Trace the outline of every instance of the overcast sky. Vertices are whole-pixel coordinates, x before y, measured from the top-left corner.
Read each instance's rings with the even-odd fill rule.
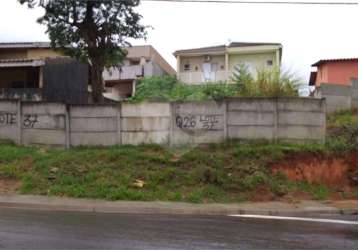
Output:
[[[354,6],[271,5],[249,4],[179,3],[149,2],[142,2],[138,10],[143,16],[143,24],[154,26],[154,30],[149,30],[149,35],[146,43],[154,46],[175,69],[176,62],[172,54],[175,50],[224,44],[230,41],[259,42],[278,42],[283,44],[283,63],[284,67],[291,69],[306,79],[308,79],[311,64],[320,59],[325,58],[358,57],[358,35],[357,31],[358,21],[358,5]],[[48,40],[44,27],[36,23],[36,18],[42,14],[40,10],[29,10],[17,3],[17,0],[1,0],[0,17],[0,42],[25,41],[43,41]],[[132,44],[144,44],[144,41],[136,41]]]

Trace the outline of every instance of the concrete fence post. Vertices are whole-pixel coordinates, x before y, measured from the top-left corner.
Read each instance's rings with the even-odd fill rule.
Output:
[[[224,125],[223,123],[224,129],[223,127],[224,135],[224,140],[227,141],[228,137],[228,103],[227,99],[224,99],[224,112],[223,117]]]
[[[326,99],[324,98],[321,99],[321,105],[323,101],[323,111],[324,115],[323,126],[322,125],[324,133],[323,139],[323,143],[327,142],[326,141],[327,125],[327,106]]]
[[[65,146],[68,150],[71,146],[71,140],[70,123],[70,105],[66,104],[65,109]]]
[[[279,130],[278,132],[279,128],[278,126],[279,120],[278,122],[279,118],[279,113],[278,106],[279,98],[277,97],[273,99],[274,107],[274,125],[273,138],[275,143],[277,143],[279,138]]]
[[[174,131],[175,117],[175,102],[171,102],[169,103],[170,105],[170,119],[169,136],[169,141],[168,139],[169,146],[172,146],[173,144]]]
[[[122,145],[122,103],[120,103],[117,109],[117,143],[118,145]]]
[[[17,142],[20,146],[22,143],[22,102],[20,98],[17,103]]]

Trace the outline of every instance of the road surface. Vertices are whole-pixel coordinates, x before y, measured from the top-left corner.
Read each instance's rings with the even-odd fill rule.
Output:
[[[164,215],[139,215],[53,212],[0,209],[0,249],[143,249],[147,250],[170,249],[275,249],[358,249],[358,225],[352,224],[327,223],[312,221],[299,221],[246,218],[223,216],[186,216]],[[358,216],[328,216],[327,219],[336,219],[357,222]]]

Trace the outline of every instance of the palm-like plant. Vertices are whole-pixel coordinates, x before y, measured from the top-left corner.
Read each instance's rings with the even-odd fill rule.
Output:
[[[242,64],[237,66],[231,80],[238,85],[239,93],[240,96],[253,97],[291,97],[298,96],[299,92],[298,91],[301,84],[301,79],[294,74],[288,71],[284,71],[278,67],[262,68],[258,68],[255,77],[250,73],[246,65]]]

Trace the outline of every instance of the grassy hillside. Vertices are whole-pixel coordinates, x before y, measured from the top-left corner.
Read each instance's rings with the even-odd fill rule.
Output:
[[[331,198],[335,199],[358,198],[358,189],[350,179],[358,169],[358,111],[337,113],[328,119],[328,132],[326,145],[310,144],[301,145],[285,144],[274,144],[263,141],[238,141],[221,144],[196,147],[184,147],[173,149],[156,145],[130,146],[119,146],[107,148],[78,148],[67,150],[17,146],[7,143],[0,143],[0,192],[16,192],[24,194],[33,194],[95,198],[111,200],[150,200],[204,202],[237,202],[247,200],[271,200],[322,199]]]

